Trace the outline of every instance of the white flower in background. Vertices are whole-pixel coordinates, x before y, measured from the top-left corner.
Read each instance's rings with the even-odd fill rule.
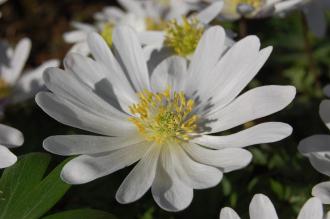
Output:
[[[31,42],[29,38],[25,38],[20,40],[15,48],[11,48],[6,42],[0,41],[0,115],[2,115],[5,107],[9,104],[17,103],[28,99],[33,97],[42,88],[43,84],[42,75],[44,70],[49,67],[55,67],[59,65],[58,60],[51,60],[46,62],[37,68],[32,70],[24,71],[23,70],[31,49]]]
[[[281,14],[285,13],[292,10],[296,9],[303,4],[307,0],[185,0],[191,3],[204,2],[209,3],[219,1],[223,1],[224,5],[223,9],[220,14],[220,18],[227,20],[234,20],[239,19],[243,17],[248,18],[261,18]]]
[[[278,219],[276,211],[270,199],[266,196],[262,194],[258,194],[253,197],[249,207],[249,211],[250,219]],[[304,205],[300,211],[298,215],[297,219],[324,219],[323,214],[323,207],[321,201],[317,198],[310,198]],[[220,215],[220,219],[240,219],[237,213],[231,208],[226,207],[221,210]]]
[[[70,52],[64,60],[64,70],[57,68],[51,68],[45,71],[44,78],[46,86],[51,92],[41,92],[36,95],[36,102],[46,113],[61,123],[95,133],[99,135],[77,135],[51,136],[44,141],[43,145],[46,150],[59,155],[79,155],[64,166],[61,176],[64,181],[71,184],[83,184],[107,175],[138,162],[117,191],[116,198],[120,203],[129,203],[138,200],[151,188],[152,195],[159,206],[168,211],[178,211],[184,209],[191,203],[193,196],[193,189],[203,189],[215,186],[221,181],[223,173],[243,168],[251,161],[251,153],[242,147],[251,145],[278,141],[291,134],[292,129],[289,125],[278,122],[269,122],[260,124],[232,135],[220,136],[209,135],[234,128],[252,120],[272,114],[283,109],[293,100],[296,92],[293,86],[265,86],[256,88],[239,95],[261,68],[272,51],[271,46],[261,50],[258,37],[250,36],[238,42],[224,54],[223,50],[225,38],[225,31],[219,26],[211,27],[204,33],[188,66],[186,59],[176,56],[166,59],[152,72],[148,71],[145,58],[136,32],[129,27],[119,26],[113,30],[113,47],[117,50],[113,53],[101,36],[95,33],[90,34],[87,41],[94,59]]]
[[[181,20],[179,23],[183,23],[182,22],[181,16],[185,16],[192,8],[187,8],[185,1],[177,0],[166,1],[136,0],[118,0],[119,4],[126,10],[124,11],[116,7],[105,7],[102,12],[96,13],[94,17],[97,21],[95,25],[86,24],[77,22],[73,22],[72,25],[76,30],[71,31],[64,34],[64,40],[68,43],[74,44],[70,51],[71,52],[76,52],[87,56],[90,52],[86,40],[89,33],[94,32],[100,33],[110,46],[112,43],[112,34],[113,28],[117,25],[126,25],[131,27],[138,33],[141,44],[152,46],[146,50],[151,51],[155,48],[161,48],[165,39],[164,32],[173,20]],[[216,17],[219,13],[222,7],[222,2],[217,2],[206,8],[196,15],[194,15],[194,25],[190,27],[195,27],[198,19],[199,30]]]
[[[299,144],[298,148],[300,152],[304,155],[308,157],[313,167],[318,171],[323,174],[330,176],[330,135],[313,135],[302,140]],[[312,191],[312,195],[317,197],[321,199],[324,204],[330,204],[330,181],[324,182],[318,184],[314,187]],[[322,120],[330,130],[330,100],[323,100],[320,105],[319,113]],[[325,93],[328,97],[330,94],[330,86],[326,86],[324,90]]]
[[[326,11],[330,9],[330,0],[310,0],[308,4],[304,7],[304,11],[306,16],[308,25],[310,29],[316,36],[320,37],[324,37],[326,32],[327,26],[326,15]]]
[[[12,165],[17,161],[17,157],[11,152],[10,152],[8,148],[12,148],[17,147],[22,145],[24,141],[23,134],[18,130],[8,126],[1,124],[0,125],[0,169],[8,167]]]
[[[0,0],[0,5],[6,2],[8,0]],[[2,17],[2,13],[0,11],[0,19]]]

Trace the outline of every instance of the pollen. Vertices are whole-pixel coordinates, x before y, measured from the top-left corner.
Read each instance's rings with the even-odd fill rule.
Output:
[[[108,45],[110,48],[112,45],[112,36],[114,25],[111,23],[106,23],[106,25],[105,23],[101,32],[101,35]]]
[[[203,25],[199,22],[197,18],[188,19],[184,17],[182,19],[182,24],[179,24],[177,20],[170,21],[165,31],[165,45],[169,47],[173,50],[175,54],[186,57],[194,52],[202,35],[204,31]]]
[[[153,18],[149,17],[145,18],[146,29],[152,31],[160,31],[164,30],[167,26],[167,22],[163,20],[157,20]]]
[[[249,6],[251,8],[251,12],[259,9],[264,5],[265,1],[266,0],[224,0],[224,4],[225,10],[228,10],[232,12],[232,13],[236,13],[239,11],[239,7],[243,5]]]
[[[0,78],[0,100],[5,98],[9,96],[11,92],[11,88],[9,84],[4,80]]]
[[[198,131],[198,116],[193,113],[195,102],[191,99],[186,99],[186,98],[183,92],[173,92],[171,95],[171,89],[169,86],[164,92],[158,93],[153,93],[147,90],[138,93],[139,99],[139,103],[130,106],[130,112],[136,116],[129,119],[132,123],[134,123],[141,135],[148,141],[155,142],[158,144],[164,144],[170,142],[178,142],[189,141],[192,137],[192,135]]]

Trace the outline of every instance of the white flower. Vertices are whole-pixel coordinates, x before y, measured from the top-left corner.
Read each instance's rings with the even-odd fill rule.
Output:
[[[31,49],[31,42],[27,37],[19,41],[15,49],[11,48],[6,42],[0,42],[0,114],[2,115],[5,106],[9,104],[20,102],[32,97],[39,91],[43,84],[42,78],[42,74],[44,70],[48,67],[55,67],[59,65],[59,62],[56,60],[51,60],[46,62],[37,68],[30,71],[23,72],[23,70]]]
[[[239,19],[243,17],[248,18],[259,18],[271,16],[281,14],[291,10],[295,9],[303,4],[307,0],[185,0],[188,2],[209,2],[207,3],[218,1],[223,1],[224,5],[223,9],[220,14],[220,18],[227,20],[234,20]]]
[[[142,44],[152,46],[146,50],[149,55],[155,49],[159,49],[163,47],[163,43],[165,39],[164,32],[170,21],[175,20],[182,20],[181,17],[186,15],[188,11],[192,10],[192,7],[187,7],[188,4],[181,0],[174,0],[162,1],[162,2],[154,0],[118,0],[119,4],[127,11],[125,11],[113,6],[104,8],[102,12],[96,13],[94,17],[97,21],[95,25],[86,24],[77,22],[73,22],[72,25],[76,30],[68,32],[64,34],[64,40],[68,43],[74,44],[70,51],[71,52],[76,52],[87,56],[90,52],[86,40],[89,33],[94,32],[99,32],[110,46],[112,42],[112,30],[117,25],[125,25],[129,26],[138,32],[139,38]],[[192,16],[197,19],[201,25],[205,26],[218,15],[222,7],[222,2],[217,2],[204,9],[199,14]]]
[[[276,211],[270,199],[266,196],[262,194],[258,194],[253,197],[249,207],[249,211],[250,219],[278,219]],[[304,205],[300,211],[299,215],[298,215],[297,219],[323,219],[323,209],[321,201],[317,198],[310,198]],[[220,219],[241,219],[238,215],[233,209],[226,207],[221,210],[220,215]]]
[[[304,11],[307,19],[308,25],[310,29],[315,35],[319,37],[323,37],[325,35],[327,27],[326,15],[326,11],[330,9],[330,1],[328,0],[310,0],[308,4],[304,7]]]
[[[298,149],[303,155],[308,157],[312,165],[316,170],[325,175],[330,176],[330,135],[313,135],[302,140],[299,144]],[[312,192],[313,195],[321,199],[324,204],[330,204],[330,180],[329,182],[325,182],[317,184],[313,189]],[[320,105],[319,113],[321,118],[329,130],[330,128],[330,100],[323,100]],[[329,96],[330,86],[325,86],[324,92]]]
[[[232,135],[222,136],[209,135],[239,126],[249,121],[269,115],[281,110],[293,100],[296,92],[293,86],[265,86],[256,88],[239,95],[263,65],[272,51],[271,47],[260,50],[260,43],[258,37],[250,36],[238,42],[227,53],[223,53],[225,33],[221,27],[217,26],[208,29],[204,34],[189,64],[186,59],[176,56],[166,59],[152,72],[148,72],[145,58],[136,33],[132,28],[120,26],[115,28],[113,34],[113,53],[101,36],[95,33],[89,35],[88,42],[94,59],[70,52],[64,60],[65,71],[54,67],[45,71],[44,78],[45,83],[50,92],[40,92],[36,97],[37,104],[49,115],[61,123],[101,135],[81,135],[51,136],[44,141],[44,148],[53,153],[63,155],[79,155],[64,166],[61,176],[64,181],[73,184],[86,183],[138,162],[117,191],[116,198],[120,203],[129,203],[137,200],[151,188],[152,195],[159,206],[168,211],[178,211],[187,207],[193,199],[193,189],[202,189],[212,187],[218,184],[222,178],[223,173],[243,168],[249,163],[252,157],[250,152],[241,148],[255,144],[278,141],[291,134],[292,129],[289,125],[278,122],[263,123]]]
[[[8,167],[12,165],[17,161],[17,157],[11,152],[10,152],[8,148],[12,148],[17,147],[22,145],[24,141],[23,134],[18,130],[8,126],[1,124],[0,125],[0,168],[4,168]]]

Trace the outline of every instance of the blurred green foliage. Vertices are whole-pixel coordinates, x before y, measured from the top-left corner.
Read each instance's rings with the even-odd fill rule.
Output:
[[[280,218],[291,219],[296,218],[298,212],[302,205],[311,195],[311,188],[316,184],[327,179],[312,168],[307,159],[301,156],[297,150],[297,145],[301,139],[316,133],[328,133],[318,114],[318,107],[321,100],[325,98],[322,93],[322,87],[330,82],[330,40],[328,36],[323,39],[317,39],[311,34],[307,32],[301,13],[295,12],[284,18],[275,18],[246,21],[248,34],[254,34],[260,37],[263,47],[272,45],[274,50],[269,60],[249,87],[271,84],[293,84],[298,90],[297,98],[291,105],[281,112],[258,121],[279,121],[286,122],[292,125],[294,129],[292,136],[280,142],[255,146],[248,148],[254,155],[252,163],[246,169],[226,174],[221,184],[213,188],[195,192],[194,199],[190,207],[180,213],[169,213],[162,210],[156,205],[149,191],[143,198],[132,204],[122,205],[116,202],[114,197],[116,190],[131,168],[125,169],[87,184],[72,187],[65,195],[52,209],[48,214],[79,208],[92,208],[109,212],[123,219],[167,219],[218,218],[219,212],[222,207],[229,206],[237,210],[243,218],[248,218],[248,206],[255,193],[264,193],[271,198],[278,212]],[[23,36],[29,36],[33,42],[33,51],[27,66],[35,66],[50,58],[58,58],[62,59],[69,47],[63,41],[61,34],[71,28],[69,24],[71,20],[92,21],[92,14],[107,5],[116,3],[112,1],[63,0],[59,1],[27,0],[11,0],[0,8],[4,15],[0,22],[0,37],[14,43]],[[32,101],[28,103],[9,107],[6,112],[6,116],[3,122],[19,129],[25,134],[26,141],[23,147],[15,150],[15,154],[23,154],[32,152],[43,151],[42,142],[45,137],[57,134],[70,134],[83,132],[62,125],[45,115]],[[227,23],[222,25],[230,28],[234,31],[239,31],[239,22],[231,24]],[[65,158],[53,155],[51,165],[55,166]]]

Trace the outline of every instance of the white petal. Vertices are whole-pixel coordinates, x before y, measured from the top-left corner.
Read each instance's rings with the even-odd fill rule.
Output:
[[[39,107],[43,109],[47,114],[59,122],[63,123],[63,124],[82,129],[88,131],[100,134],[114,136],[125,136],[136,132],[136,129],[133,124],[128,121],[123,120],[119,122],[108,118],[101,117],[101,116],[88,111],[88,110],[77,106],[70,102],[51,93],[47,92],[41,92],[36,95],[36,101]]]
[[[19,77],[22,71],[30,53],[31,47],[31,43],[30,39],[26,38],[25,38],[21,40],[20,40],[15,49],[12,57],[10,57],[10,64],[11,68],[9,69],[2,69],[2,76],[4,80],[8,83],[13,85],[15,82]]]
[[[8,167],[12,165],[17,161],[17,157],[11,152],[10,152],[8,148],[1,145],[0,146],[0,169],[3,168],[4,168]]]
[[[88,32],[80,30],[73,30],[75,31],[70,31],[63,34],[63,38],[66,43],[75,43],[83,41],[85,41],[87,37]]]
[[[183,147],[189,155],[196,161],[203,164],[214,166],[220,168],[225,172],[229,172],[235,170],[240,169],[246,166],[251,162],[252,156],[250,152],[246,150],[239,148],[229,148],[218,150],[207,149],[198,145],[194,144],[188,144]]]
[[[212,133],[218,132],[229,129],[253,120],[255,119],[264,117],[279,111],[286,107],[294,98],[296,93],[296,89],[292,86],[279,86],[272,85],[268,86],[264,86],[252,89],[248,91],[240,96],[227,106],[221,110],[210,115],[208,115],[208,120],[217,120],[209,125],[212,127]]]
[[[106,154],[94,155],[82,155],[70,161],[64,166],[62,170],[61,175],[62,180],[70,184],[83,184],[112,173],[132,164],[138,161],[146,152],[150,146],[147,142],[143,142],[138,144],[123,148]]]
[[[119,120],[117,119],[125,120],[128,118],[127,115],[120,111],[96,94],[91,88],[87,86],[78,79],[70,72],[64,71],[58,68],[48,68],[45,72],[43,76],[45,83],[46,87],[58,96],[87,110],[95,114],[111,120]]]
[[[205,32],[200,40],[192,58],[191,63],[188,70],[186,89],[185,88],[186,93],[190,95],[194,93],[198,85],[200,85],[201,81],[205,81],[208,77],[209,73],[218,61],[221,55],[224,48],[225,33],[223,28],[219,26],[215,26],[210,28]]]
[[[297,219],[322,219],[323,217],[323,209],[321,201],[317,198],[310,198],[304,205],[299,214]]]
[[[215,73],[213,77],[210,78],[210,82],[206,88],[208,91],[204,98],[211,98],[215,106],[212,110],[213,111],[219,110],[229,103],[242,91],[258,72],[264,64],[268,58],[272,51],[272,47],[268,47],[258,52],[259,44],[259,40],[251,36],[250,40],[246,40],[246,41],[245,45],[242,41],[241,47],[237,47],[243,50],[231,50],[228,52],[228,56],[226,56],[221,60],[213,71]],[[248,45],[246,43],[250,42]],[[246,48],[244,48],[244,44]]]
[[[76,53],[80,54],[84,56],[88,56],[90,53],[90,49],[86,41],[83,41],[76,43],[71,47],[69,52],[67,53]]]
[[[193,198],[193,189],[185,185],[178,177],[175,171],[175,167],[176,165],[173,161],[173,155],[168,146],[164,146],[162,150],[156,172],[156,176],[154,182],[152,186],[152,194],[154,199],[159,206],[165,210],[175,212],[182,210],[189,206]]]
[[[141,91],[144,89],[150,89],[149,75],[146,63],[142,49],[136,33],[132,28],[125,26],[119,26],[114,29],[113,34],[113,45],[118,53],[125,68],[127,74],[128,74],[133,85],[137,91]]]
[[[144,31],[139,33],[138,32],[139,39],[142,44],[147,45],[162,45],[165,39],[164,32],[160,31]]]
[[[64,59],[64,64],[65,68],[73,73],[75,77],[83,82],[90,87],[89,91],[90,90],[98,95],[97,99],[101,98],[107,102],[106,105],[109,103],[116,108],[127,112],[128,106],[135,103],[134,98],[135,94],[131,88],[127,81],[127,86],[126,88],[121,79],[120,83],[117,78],[113,77],[108,77],[111,73],[107,67],[103,64],[95,61],[90,58],[77,54],[70,54]],[[87,103],[91,101],[86,101]]]
[[[101,36],[95,33],[93,33],[88,36],[88,43],[94,58],[98,62],[100,62],[108,68],[107,72],[105,72],[106,76],[114,87],[119,93],[129,101],[136,102],[137,98],[133,89],[130,83],[126,77],[124,72],[118,62],[115,58],[108,46]]]
[[[319,113],[321,118],[328,128],[330,129],[330,100],[323,100],[320,105]]]
[[[324,87],[323,91],[326,96],[329,97],[330,97],[330,84],[328,84],[328,85]]]
[[[221,210],[219,219],[240,219],[240,218],[236,212],[232,209],[228,207],[224,207],[226,208],[222,208]]]
[[[318,198],[322,201],[323,204],[330,204],[330,181],[326,181],[328,182],[323,182],[318,184],[313,187],[312,191],[312,195]]]
[[[215,167],[209,166],[196,162],[189,157],[179,145],[175,145],[176,149],[173,149],[174,153],[173,154],[176,165],[175,169],[176,167],[177,174],[181,181],[185,183],[186,185],[195,189],[204,189],[216,186],[221,180],[223,176],[222,172]]]
[[[0,125],[0,143],[1,145],[5,145],[7,147],[17,147],[22,145],[24,141],[24,138],[22,133],[18,130],[14,128],[1,124]]]
[[[178,92],[182,91],[184,79],[185,79],[187,72],[187,63],[185,59],[181,57],[177,56],[172,56],[168,58],[167,58],[158,65],[153,72],[151,78],[151,83],[153,91],[158,92],[162,92],[167,89],[169,85],[173,91],[178,91]]]
[[[23,101],[28,99],[34,97],[36,93],[42,89],[44,83],[42,77],[43,73],[47,67],[55,67],[59,66],[59,61],[57,60],[49,60],[44,63],[35,69],[31,71],[24,73],[21,77],[15,84],[13,91],[12,102],[15,103]]]
[[[143,196],[151,186],[155,178],[157,165],[161,148],[159,145],[151,145],[149,149],[145,155],[141,159],[125,179],[119,188],[116,194],[116,200],[122,204],[134,202]]]
[[[223,7],[223,4],[225,4],[221,1],[216,1],[212,3],[207,7],[199,12],[196,16],[201,23],[206,24],[210,23],[213,19],[215,19],[217,15],[219,15],[220,12]]]
[[[314,135],[309,137],[302,140],[299,144],[298,148],[301,153],[308,157],[313,167],[318,171],[326,175],[330,176],[330,161],[329,157],[330,153],[330,136],[328,135]]]
[[[106,137],[102,136],[80,135],[59,135],[57,136],[52,136],[47,138],[43,141],[43,145],[44,149],[52,153],[65,156],[75,155],[82,154],[94,154],[99,153],[108,152],[126,147],[135,144],[139,143],[143,141],[140,137],[136,135],[121,137]]]
[[[249,207],[250,219],[278,219],[278,217],[275,209],[272,203],[268,197],[262,194],[258,194],[254,196],[251,202]]]
[[[192,138],[192,142],[211,148],[216,149],[220,149],[234,147],[244,147],[257,144],[268,143],[279,141],[289,136],[292,132],[292,127],[288,124],[277,122],[266,122],[268,123],[263,123],[244,130],[237,133],[225,136],[219,136],[203,135],[200,137],[193,139]]]

